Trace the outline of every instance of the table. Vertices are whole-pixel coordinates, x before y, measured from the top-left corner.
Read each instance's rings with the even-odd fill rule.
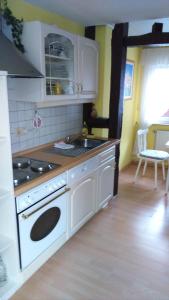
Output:
[[[169,167],[168,165],[168,169],[166,183],[166,193],[168,193],[169,191]],[[165,144],[166,148],[169,148],[169,141]],[[169,163],[169,162],[168,161],[168,163]]]

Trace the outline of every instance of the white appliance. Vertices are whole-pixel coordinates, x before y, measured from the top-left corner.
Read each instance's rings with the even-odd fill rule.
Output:
[[[64,234],[66,234],[67,228],[67,207],[69,194],[68,191],[70,190],[67,186],[67,174],[66,172],[49,181],[36,187],[25,193],[17,197],[16,198],[16,202],[18,225],[19,242],[20,250],[20,259],[21,269],[25,268],[34,260],[46,249],[54,242],[58,239]]]

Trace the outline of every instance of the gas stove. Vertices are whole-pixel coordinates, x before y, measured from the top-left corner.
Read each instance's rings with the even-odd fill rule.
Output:
[[[50,172],[50,171],[59,167],[61,166],[58,164],[51,163],[44,161],[33,159],[25,157],[17,157],[13,159],[13,179],[14,187],[16,187],[22,184],[30,181],[44,174],[45,173]]]

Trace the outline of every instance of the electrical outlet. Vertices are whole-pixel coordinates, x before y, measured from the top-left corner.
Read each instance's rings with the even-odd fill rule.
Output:
[[[25,129],[27,128],[20,127],[16,128],[16,132],[17,136],[21,136],[25,134],[26,134],[27,130]]]

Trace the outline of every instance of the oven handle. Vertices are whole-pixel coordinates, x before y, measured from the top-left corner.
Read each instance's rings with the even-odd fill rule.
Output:
[[[32,215],[44,207],[49,204],[53,201],[61,196],[72,189],[68,188],[70,187],[66,187],[64,191],[58,195],[56,196],[46,203],[33,211],[31,213],[27,214],[22,214],[22,218],[26,220],[27,219]]]

